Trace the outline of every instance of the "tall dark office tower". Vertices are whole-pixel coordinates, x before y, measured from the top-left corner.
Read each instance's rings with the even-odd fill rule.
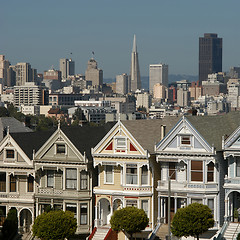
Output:
[[[205,33],[204,36],[199,38],[199,80],[200,84],[208,78],[208,74],[220,72],[222,71],[222,38],[218,38],[218,34],[209,33]]]

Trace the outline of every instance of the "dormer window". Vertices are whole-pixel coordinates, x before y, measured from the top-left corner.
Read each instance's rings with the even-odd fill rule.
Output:
[[[190,146],[191,144],[191,139],[190,135],[182,135],[181,138],[181,145],[184,146]]]
[[[57,144],[56,147],[56,153],[59,154],[65,154],[66,153],[66,149],[65,144]]]
[[[6,158],[9,159],[14,159],[15,157],[15,153],[13,149],[7,149],[6,152]]]

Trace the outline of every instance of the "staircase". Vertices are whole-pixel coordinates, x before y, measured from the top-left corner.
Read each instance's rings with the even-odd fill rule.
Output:
[[[93,236],[92,240],[104,240],[106,236],[110,229],[111,228],[105,227],[98,227],[94,235]]]
[[[165,240],[167,235],[168,235],[168,224],[162,224],[158,230],[156,234],[156,239],[158,239]]]
[[[230,223],[227,228],[224,234],[224,238],[227,240],[235,240],[237,236],[240,231],[240,223]]]

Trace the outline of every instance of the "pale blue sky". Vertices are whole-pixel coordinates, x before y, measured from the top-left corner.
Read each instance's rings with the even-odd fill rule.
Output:
[[[77,73],[84,73],[88,61],[93,50],[99,67],[103,69],[105,78],[114,78],[116,74],[129,73],[130,65],[130,55],[132,47],[133,35],[136,34],[139,57],[141,76],[148,76],[148,64],[164,62],[169,65],[169,74],[198,74],[198,38],[208,32],[218,33],[219,37],[223,37],[223,70],[227,71],[230,66],[240,66],[240,41],[239,18],[240,0],[203,0],[199,1],[191,0],[123,0],[117,1],[109,0],[8,0],[2,0],[0,8],[0,29],[1,33],[0,44],[0,54],[5,54],[7,59],[13,64],[20,62],[30,62],[33,68],[37,68],[39,73],[48,69],[53,65],[58,70],[60,58],[69,57],[72,51]]]

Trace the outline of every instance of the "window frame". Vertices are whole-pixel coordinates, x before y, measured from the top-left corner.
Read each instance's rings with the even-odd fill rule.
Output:
[[[143,209],[147,216],[148,218],[149,216],[149,200],[148,199],[144,199],[142,200],[141,201],[141,209]],[[143,207],[143,203],[147,203],[147,212],[145,211]]]
[[[9,177],[9,192],[17,192],[17,177],[11,174]]]
[[[65,155],[63,156],[67,155],[67,148],[65,143],[57,142],[55,145],[55,154],[57,155],[61,155],[59,156],[63,155]],[[59,148],[60,146],[63,147],[64,145],[64,151],[59,150],[62,148]]]
[[[191,172],[190,170],[191,181],[194,182],[203,182],[203,161],[199,160],[191,160]],[[193,165],[192,163],[196,163],[195,164],[198,162],[199,164],[201,161],[201,169],[196,169],[198,168],[197,166],[195,170],[194,168],[193,170]],[[193,174],[196,175],[194,180],[193,178]],[[197,175],[199,174],[197,173],[201,173],[201,177],[200,174],[198,177]],[[197,179],[199,178],[199,180],[195,180]],[[200,179],[199,177],[200,176]]]
[[[55,181],[54,175],[55,177],[54,170],[48,169],[50,170],[46,170],[46,179],[47,177],[46,182],[46,187],[50,188],[54,188],[55,184],[54,180]],[[52,180],[52,183],[50,184],[49,185],[49,180]]]
[[[105,165],[104,168],[104,184],[114,184],[114,166],[112,165]],[[111,179],[112,177],[111,181],[107,181],[108,177],[107,176],[107,168],[108,168],[111,167]]]
[[[185,134],[187,135],[180,135],[180,146],[182,147],[187,146],[185,147],[190,147],[192,143],[192,136],[190,135]],[[185,138],[190,138],[188,139],[183,139]]]
[[[149,170],[147,165],[143,165],[141,168],[141,185],[149,185]],[[146,167],[146,173],[148,174],[145,174],[147,175],[143,174],[143,167]],[[145,183],[144,184],[143,177],[143,176],[146,177],[147,182]]]
[[[214,172],[215,166],[213,162],[212,161],[208,163],[207,166],[207,182],[214,182]],[[209,166],[210,164],[213,165],[213,169],[209,169]],[[210,178],[211,175],[211,180]]]
[[[80,189],[83,190],[87,190],[88,188],[88,172],[84,170],[83,169],[80,173]]]
[[[176,166],[177,168],[176,164],[177,166],[176,162],[169,162],[168,167],[169,167],[168,170],[168,177],[172,176],[171,177],[170,179],[173,180],[177,180],[177,176],[175,175],[177,175],[176,170],[177,169]],[[174,164],[174,168],[173,166]]]
[[[0,184],[0,192],[6,192],[6,179],[7,175],[6,172],[0,172]],[[5,176],[5,181],[3,180],[1,178],[2,178],[4,179],[4,177]],[[3,177],[2,177],[1,176],[3,176]]]
[[[80,225],[87,225],[88,223],[88,204],[86,203],[81,203],[80,206]],[[82,222],[82,216],[86,218],[84,222]],[[82,209],[86,209],[86,213],[85,211],[83,214]]]
[[[34,177],[30,175],[27,177],[27,192],[34,192]],[[31,178],[32,182],[29,181]]]
[[[126,164],[126,185],[136,185],[134,186],[138,185],[138,174],[139,176],[138,172],[138,168],[137,164]],[[134,181],[135,178],[133,177],[136,176],[136,181],[137,179],[136,183],[129,183],[128,180],[128,175],[130,174],[131,179]],[[128,169],[136,169],[136,174],[133,173],[128,173]]]
[[[115,153],[119,153],[126,152],[127,150],[127,138],[124,136],[116,136],[114,139],[114,151]],[[124,144],[121,145],[120,143],[119,145],[119,141],[123,140],[124,140]]]
[[[75,168],[66,168],[66,173],[65,180],[66,186],[65,184],[66,188],[67,189],[72,190],[76,190],[77,188],[77,177],[78,179],[77,174],[77,169]],[[68,173],[67,172],[71,170],[74,170],[76,173],[76,178],[72,178],[68,177]],[[68,181],[74,181],[74,187],[68,187]]]
[[[235,159],[236,165],[235,163],[236,167],[235,174],[236,177],[240,177],[240,158],[236,158],[236,161]],[[239,169],[239,174],[238,171],[238,167]]]

